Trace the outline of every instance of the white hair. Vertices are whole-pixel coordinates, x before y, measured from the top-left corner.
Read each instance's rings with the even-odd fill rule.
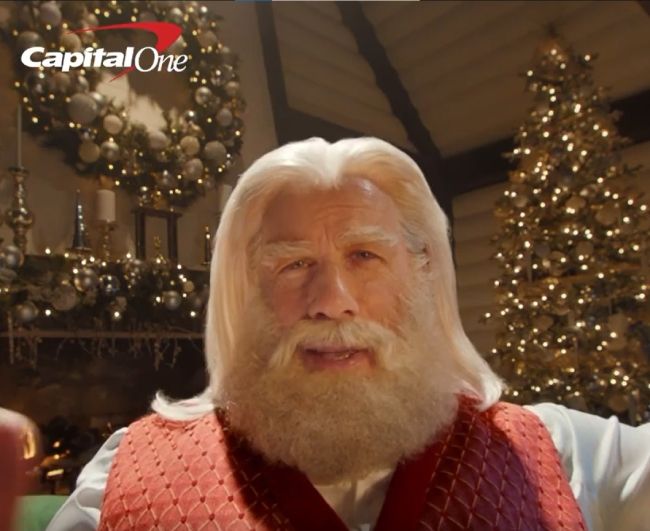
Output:
[[[410,251],[431,263],[436,270],[433,291],[436,295],[431,302],[436,307],[429,314],[420,316],[424,326],[427,319],[436,319],[445,336],[448,353],[467,394],[477,398],[481,409],[486,409],[498,401],[504,385],[469,340],[462,326],[458,309],[455,273],[450,243],[450,229],[448,220],[432,193],[420,168],[408,155],[385,141],[371,137],[346,139],[331,143],[315,137],[302,141],[289,143],[266,154],[254,162],[241,176],[225,206],[214,241],[214,250],[210,270],[210,286],[205,333],[205,356],[209,377],[208,389],[193,399],[174,402],[167,399],[159,392],[152,404],[152,409],[167,418],[175,420],[190,420],[211,411],[218,402],[223,377],[234,362],[235,342],[245,321],[243,313],[255,290],[251,259],[259,245],[258,236],[261,229],[264,210],[269,201],[286,186],[336,187],[349,175],[359,175],[369,180],[393,199],[399,212],[406,242]]]

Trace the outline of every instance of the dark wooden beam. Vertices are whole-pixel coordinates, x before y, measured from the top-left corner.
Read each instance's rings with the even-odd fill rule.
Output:
[[[508,172],[512,167],[510,162],[502,155],[515,147],[512,138],[505,138],[453,156],[443,160],[444,175],[449,181],[450,193],[452,197],[480,188],[506,181]],[[617,123],[617,127],[621,135],[631,140],[632,144],[642,143],[650,140],[650,89],[637,94],[614,101],[611,105],[612,110],[621,114]]]
[[[343,138],[363,136],[364,134],[294,109],[289,106],[283,72],[281,56],[279,49],[271,2],[258,2],[255,4],[263,49],[263,53],[269,90],[273,112],[277,140],[280,145],[293,141],[300,140],[314,136],[320,136],[329,141],[335,141]]]
[[[357,44],[357,48],[374,73],[377,86],[381,89],[387,98],[394,114],[402,124],[410,141],[419,153],[428,155],[439,160],[442,158],[438,149],[435,145],[427,128],[422,121],[418,112],[401,80],[397,71],[393,66],[384,47],[364,12],[360,2],[336,2],[344,24],[351,32]]]
[[[442,170],[442,158],[439,150],[433,141],[429,131],[422,121],[419,114],[390,59],[373,26],[364,13],[361,2],[336,2],[344,24],[351,32],[356,42],[359,52],[373,71],[377,85],[387,98],[393,113],[403,126],[411,143],[416,147],[418,163],[427,177],[430,186],[442,208],[452,220],[451,199]]]
[[[294,141],[301,140],[314,136],[319,136],[331,142],[344,138],[367,136],[367,133],[356,131],[291,108],[288,101],[283,73],[281,55],[279,49],[271,2],[259,2],[255,4],[261,38],[268,85],[273,112],[277,140],[279,145]],[[438,165],[431,162],[431,153],[435,157],[439,157],[438,149],[433,146],[425,155],[408,153],[416,161],[424,173],[431,188],[442,207],[452,220],[450,196],[443,187],[444,183]]]
[[[650,0],[638,0],[638,2],[648,15],[649,17],[650,15]]]

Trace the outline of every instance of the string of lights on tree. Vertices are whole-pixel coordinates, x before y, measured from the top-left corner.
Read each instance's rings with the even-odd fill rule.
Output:
[[[535,97],[534,107],[515,137],[517,147],[508,156],[518,165],[509,175],[509,185],[495,207],[495,214],[500,221],[500,230],[493,240],[502,276],[494,281],[497,294],[496,312],[487,312],[485,319],[495,322],[499,333],[489,361],[511,386],[506,395],[515,402],[530,403],[547,400],[605,415],[615,413],[633,424],[649,419],[650,391],[650,313],[648,309],[648,264],[650,219],[646,200],[633,181],[636,170],[623,164],[620,150],[625,144],[615,126],[616,116],[610,111],[605,91],[595,85],[592,78],[592,55],[578,55],[557,36],[551,36],[539,47],[532,67],[526,72],[527,88]]]
[[[236,55],[218,38],[219,18],[198,2],[108,1],[16,2],[6,35],[14,50],[15,66],[18,78],[15,84],[27,113],[28,126],[36,133],[44,133],[51,144],[62,147],[77,170],[92,177],[107,176],[119,187],[137,195],[142,203],[156,206],[185,207],[220,182],[241,149],[244,126],[242,116],[246,103],[241,97]],[[118,105],[96,90],[102,76],[99,68],[79,68],[66,72],[49,68],[26,68],[20,61],[21,52],[32,46],[44,46],[47,51],[79,52],[88,47],[101,48],[105,32],[99,31],[70,32],[100,25],[156,20],[172,22],[182,27],[182,34],[164,53],[189,55],[187,70],[174,75],[186,77],[188,85],[188,108],[174,113],[163,113],[166,125],[163,129],[150,129],[129,119],[128,110]],[[124,34],[126,40],[134,37],[132,31]]]

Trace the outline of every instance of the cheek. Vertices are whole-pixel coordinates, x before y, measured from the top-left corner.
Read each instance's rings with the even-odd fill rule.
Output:
[[[296,286],[289,283],[277,282],[262,283],[262,293],[265,302],[274,315],[279,325],[283,327],[288,327],[304,317],[306,310],[304,298],[300,289]]]
[[[385,325],[392,327],[399,323],[402,317],[402,306],[401,299],[405,285],[405,280],[399,278],[393,273],[389,273],[378,278],[369,279],[364,282],[359,291],[359,305],[366,317]]]

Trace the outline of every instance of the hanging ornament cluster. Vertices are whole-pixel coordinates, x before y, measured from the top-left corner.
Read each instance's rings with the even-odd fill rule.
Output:
[[[47,134],[53,144],[64,147],[78,171],[95,176],[104,175],[112,179],[116,185],[139,196],[141,204],[160,206],[186,206],[222,179],[241,149],[244,126],[242,118],[245,103],[241,96],[236,55],[218,38],[219,18],[198,2],[110,1],[34,1],[23,3],[17,2],[5,33],[13,49],[18,78],[15,84],[21,96],[28,119],[28,125],[34,132]],[[70,32],[92,27],[139,21],[165,21],[180,25],[183,33],[164,53],[188,55],[187,69],[174,75],[186,76],[188,89],[188,107],[176,113],[163,113],[166,125],[163,129],[148,129],[142,124],[132,122],[126,109],[120,107],[96,90],[101,77],[100,69],[93,67],[76,68],[66,72],[53,68],[27,68],[20,61],[21,52],[32,46],[43,46],[46,51],[65,51],[76,52],[103,47],[102,40],[107,32],[97,31]],[[124,34],[128,40],[133,31]]]
[[[41,330],[91,330],[95,329],[135,331],[156,329],[199,332],[208,295],[206,271],[190,270],[179,264],[173,264],[159,254],[154,260],[144,261],[127,254],[124,258],[115,262],[106,262],[86,253],[80,254],[70,251],[64,255],[24,256],[17,246],[6,245],[0,249],[0,310],[11,316],[14,326],[33,326]]]
[[[618,133],[603,90],[593,84],[591,55],[579,55],[553,35],[540,44],[532,67],[526,72],[527,88],[536,98],[529,115],[515,137],[517,146],[509,156],[518,166],[510,173],[509,185],[495,206],[495,214],[501,224],[499,234],[493,239],[501,275],[494,283],[497,294],[497,309],[484,317],[497,323],[497,337],[490,361],[511,385],[508,398],[526,403],[547,400],[605,415],[618,414],[628,422],[637,423],[650,419],[650,315],[648,311],[649,284],[650,214],[642,192],[630,183],[636,172],[623,163],[620,149],[626,143]]]

